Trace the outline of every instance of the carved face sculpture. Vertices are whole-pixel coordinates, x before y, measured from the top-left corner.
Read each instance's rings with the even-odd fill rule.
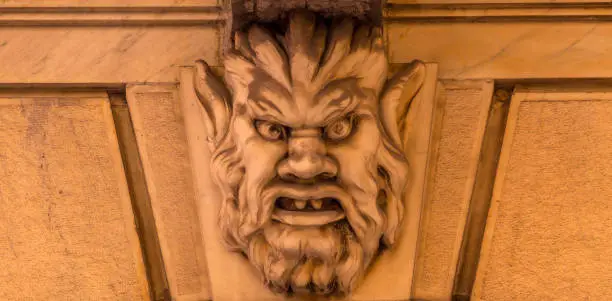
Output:
[[[225,62],[225,85],[216,79],[204,62],[198,62],[195,83],[197,95],[204,107],[209,140],[212,151],[212,174],[223,195],[219,224],[226,243],[231,249],[245,254],[271,289],[281,293],[345,294],[351,291],[363,276],[374,258],[386,247],[391,246],[395,241],[403,215],[402,195],[407,179],[407,164],[402,147],[402,130],[409,102],[421,86],[424,70],[423,63],[416,62],[409,65],[387,82],[387,65],[380,30],[366,25],[357,26],[351,19],[336,20],[329,25],[317,20],[313,14],[297,13],[290,17],[288,29],[284,34],[273,32],[257,25],[235,35],[233,51],[227,55]]]

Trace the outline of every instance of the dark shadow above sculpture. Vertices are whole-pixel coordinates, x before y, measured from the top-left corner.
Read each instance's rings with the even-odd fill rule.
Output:
[[[425,68],[421,62],[412,62],[387,81],[388,66],[380,29],[347,18],[334,20],[329,25],[306,11],[291,14],[286,32],[273,32],[256,23],[234,37],[234,48],[225,58],[225,85],[215,77],[204,62],[198,62],[195,83],[197,94],[205,110],[208,140],[212,151],[212,174],[222,193],[219,226],[228,247],[235,251],[243,252],[271,289],[281,293],[347,294],[356,287],[383,246],[391,247],[395,242],[403,217],[403,195],[409,168],[402,148],[403,126],[410,102],[421,87]]]

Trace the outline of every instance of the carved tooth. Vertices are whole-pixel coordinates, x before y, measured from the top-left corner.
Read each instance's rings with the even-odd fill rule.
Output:
[[[322,208],[323,201],[321,199],[318,199],[314,200],[310,200],[310,203],[314,209],[318,210]]]
[[[295,200],[294,203],[296,208],[299,209],[304,209],[306,205],[306,201],[304,200]]]

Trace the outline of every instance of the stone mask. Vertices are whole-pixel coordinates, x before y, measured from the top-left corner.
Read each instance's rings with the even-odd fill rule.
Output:
[[[232,250],[244,253],[270,289],[282,294],[348,294],[359,282],[376,256],[394,244],[403,218],[403,196],[408,174],[408,163],[404,154],[402,136],[409,104],[420,88],[424,77],[424,65],[418,61],[408,64],[387,81],[388,68],[380,29],[366,25],[361,25],[348,18],[324,22],[311,13],[301,12],[290,15],[288,27],[284,33],[271,31],[257,24],[235,34],[233,48],[225,57],[225,84],[216,78],[204,62],[198,61],[195,81],[196,93],[204,109],[209,145],[212,151],[211,173],[221,192],[221,210],[218,223],[226,245]]]

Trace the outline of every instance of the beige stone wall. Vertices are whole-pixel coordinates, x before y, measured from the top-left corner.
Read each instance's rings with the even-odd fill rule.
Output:
[[[166,86],[138,85],[127,88],[127,93],[129,106],[145,175],[147,187],[155,220],[170,288],[176,300],[210,300],[210,293],[206,259],[195,199],[196,195],[184,126],[183,113],[180,106],[177,86]]]
[[[605,6],[580,3],[585,1],[560,1],[548,6],[548,1],[479,1],[425,0],[415,1],[393,0],[384,12],[387,44],[391,62],[399,64],[418,59],[439,64],[439,79],[443,82],[467,83],[475,80],[490,81],[493,85],[511,92],[518,85],[549,85],[536,97],[531,89],[527,102],[519,100],[528,92],[521,92],[504,101],[514,107],[508,118],[508,127],[516,127],[513,135],[505,128],[507,112],[493,109],[486,113],[487,126],[492,133],[485,145],[471,144],[484,124],[475,122],[478,109],[468,90],[455,95],[439,109],[447,114],[439,118],[433,133],[428,181],[429,193],[425,195],[413,284],[413,297],[429,300],[469,300],[471,294],[472,300],[550,300],[605,299],[611,274],[605,262],[609,231],[605,229],[608,216],[604,200],[610,200],[605,175],[612,159],[606,151],[610,144],[606,132],[612,123],[604,100],[594,98],[597,93],[608,93],[610,62],[607,56],[610,8]],[[481,249],[477,237],[487,228]],[[490,93],[481,103],[492,102]]]
[[[195,205],[195,195],[183,121],[177,94],[178,68],[201,58],[218,66],[221,34],[224,17],[217,1],[123,0],[109,1],[63,0],[41,1],[14,0],[0,3],[0,117],[2,125],[0,132],[0,203],[5,216],[0,218],[0,269],[0,300],[196,300],[211,299],[204,246]],[[126,84],[136,84],[137,88],[126,89]]]
[[[0,195],[0,282],[0,300],[148,300],[148,288],[128,190],[115,132],[109,101],[105,94],[43,93],[35,96],[32,92],[21,91],[13,94],[0,96]]]
[[[218,55],[216,46],[218,37],[215,27],[183,27],[179,26],[152,28],[140,26],[116,27],[100,26],[69,27],[55,26],[41,27],[34,30],[29,26],[19,27],[0,27],[0,36],[2,36],[0,60],[13,63],[0,65],[0,82],[8,84],[54,83],[58,82],[75,85],[144,82],[175,82],[177,66],[190,64],[197,59],[205,59],[216,64]],[[210,41],[213,47],[204,43],[194,43],[194,41]]]
[[[608,205],[612,197],[610,142],[612,138],[612,94],[590,89],[579,92],[542,92],[524,89],[515,93],[511,108],[489,217],[473,300],[539,300],[543,299],[570,300],[585,299],[602,300],[611,294],[609,283],[612,274],[610,258],[611,242],[609,232],[612,214]]]
[[[414,297],[427,300],[447,300],[451,299],[458,257],[474,183],[481,145],[493,90],[492,81],[447,81],[438,86],[440,96],[437,99],[430,161],[430,176],[428,180],[421,219],[417,256],[412,293]]]
[[[187,96],[193,88],[178,84],[190,80],[189,68],[197,58],[219,68],[221,45],[226,38],[227,1],[207,0],[7,0],[0,3],[0,234],[0,300],[163,300],[165,294],[175,300],[282,300],[265,289],[240,255],[226,252],[216,233],[217,193],[210,180],[200,107]],[[454,294],[474,300],[604,300],[610,293],[610,198],[611,98],[611,8],[579,0],[465,0],[389,0],[383,10],[385,41],[392,67],[420,58],[428,64],[427,88],[413,106],[407,151],[415,173],[406,205],[406,225],[396,251],[387,253],[372,270],[352,300],[451,300]],[[482,144],[487,126],[504,128],[506,117],[490,116],[494,87],[510,90],[522,85],[508,101],[511,107],[506,132],[489,138],[500,142],[501,156]],[[467,234],[486,229],[482,245],[465,245]],[[114,108],[113,118],[107,91],[129,101]],[[485,160],[498,175],[477,172]],[[458,277],[469,275],[476,275],[473,292],[470,278],[457,287]]]
[[[212,65],[219,65],[219,44],[224,17],[215,1],[125,0],[114,0],[110,1],[94,0],[87,1],[69,0],[37,1],[15,0],[0,3],[0,60],[12,63],[0,65],[0,84],[59,84],[75,86],[99,86],[143,82],[177,82],[177,66],[190,65],[197,59],[205,59]]]

